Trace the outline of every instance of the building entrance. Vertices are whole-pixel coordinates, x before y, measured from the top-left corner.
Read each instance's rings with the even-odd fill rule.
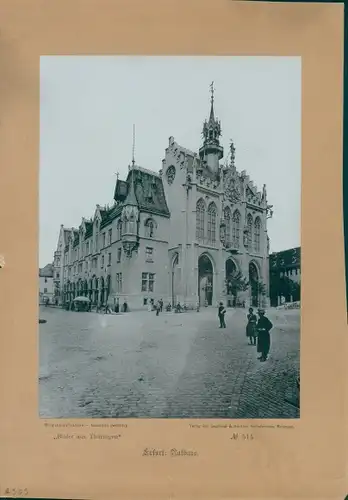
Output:
[[[208,305],[212,305],[213,295],[213,268],[212,263],[209,257],[205,255],[200,256],[198,262],[198,290],[199,302],[201,306]]]

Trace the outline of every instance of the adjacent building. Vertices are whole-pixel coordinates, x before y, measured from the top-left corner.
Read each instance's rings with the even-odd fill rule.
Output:
[[[259,191],[245,171],[238,172],[235,162],[235,147],[232,143],[224,161],[224,150],[220,143],[221,125],[214,112],[214,96],[212,91],[209,117],[203,124],[203,142],[197,153],[179,144],[170,136],[160,171],[145,169],[132,161],[126,180],[117,179],[114,191],[114,203],[111,207],[97,205],[92,218],[83,218],[78,228],[61,226],[54,261],[54,275],[56,292],[62,302],[69,301],[80,294],[87,296],[94,302],[114,304],[127,302],[130,309],[145,308],[149,300],[163,299],[165,303],[177,303],[214,305],[221,300],[230,305],[239,300],[256,305],[269,299],[269,241],[267,233],[267,221],[271,207],[268,203],[266,185]],[[246,288],[240,285],[244,280],[251,284]]]
[[[301,285],[301,251],[300,247],[294,248],[270,254],[270,302],[272,306],[277,306],[284,302],[289,302],[300,301]]]
[[[43,268],[39,269],[39,303],[42,304],[46,302],[53,303],[54,299],[54,278],[53,280],[54,273],[53,268],[53,264],[48,264]]]

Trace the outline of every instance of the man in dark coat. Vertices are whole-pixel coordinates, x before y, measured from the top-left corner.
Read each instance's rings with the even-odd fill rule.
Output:
[[[257,351],[261,354],[258,359],[262,362],[266,361],[267,359],[270,348],[270,331],[273,327],[272,322],[265,316],[265,312],[262,308],[258,310],[259,317],[256,328],[258,333],[257,342]]]
[[[218,309],[218,315],[220,322],[220,328],[226,328],[225,318],[226,310],[222,302],[220,302]]]

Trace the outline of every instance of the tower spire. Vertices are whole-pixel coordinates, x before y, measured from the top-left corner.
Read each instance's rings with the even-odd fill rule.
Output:
[[[211,85],[210,83],[211,101],[211,108],[210,113],[209,122],[213,122],[215,121],[214,112],[214,91],[215,93],[214,85],[214,81],[212,81]]]
[[[209,120],[204,122],[202,132],[203,140],[203,144],[199,151],[199,155],[202,161],[205,159],[209,171],[214,175],[218,175],[219,169],[219,161],[223,156],[223,148],[220,144],[219,139],[221,135],[221,125],[219,120],[215,118],[214,107],[214,95],[215,91],[214,82],[213,80],[209,86],[211,95],[210,101],[211,101]]]
[[[128,180],[129,184],[129,188],[127,196],[124,204],[137,206],[137,199],[135,193],[134,178],[135,156],[135,126],[133,123],[133,131],[132,152],[132,163],[129,167],[130,173],[129,171],[129,176]]]
[[[135,124],[133,124],[133,135],[132,152],[132,167],[134,167],[135,163]]]

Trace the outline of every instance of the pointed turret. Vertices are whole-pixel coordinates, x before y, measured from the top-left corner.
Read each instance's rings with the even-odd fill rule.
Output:
[[[130,170],[127,181],[129,187],[126,198],[124,202],[121,217],[123,229],[122,238],[122,243],[124,251],[127,257],[131,257],[133,251],[137,249],[139,243],[138,230],[139,213],[138,202],[136,197],[135,188],[134,169],[135,165],[134,152],[134,142],[135,132],[133,127],[133,150],[132,165],[128,168]]]
[[[137,207],[138,203],[136,198],[134,184],[134,165],[132,165],[132,167],[130,171],[128,183],[129,183],[129,187],[126,199],[125,198],[124,205],[127,206],[133,206]]]
[[[211,85],[211,104],[209,120],[204,122],[202,134],[203,138],[203,144],[199,151],[199,153],[201,160],[205,160],[207,167],[213,175],[219,176],[219,161],[223,156],[223,149],[220,145],[219,138],[221,135],[221,125],[219,120],[215,118],[214,107],[214,92],[213,81]]]
[[[214,124],[215,120],[214,109],[214,99],[213,94],[214,90],[212,89],[211,106],[210,114],[209,119],[209,124]]]

